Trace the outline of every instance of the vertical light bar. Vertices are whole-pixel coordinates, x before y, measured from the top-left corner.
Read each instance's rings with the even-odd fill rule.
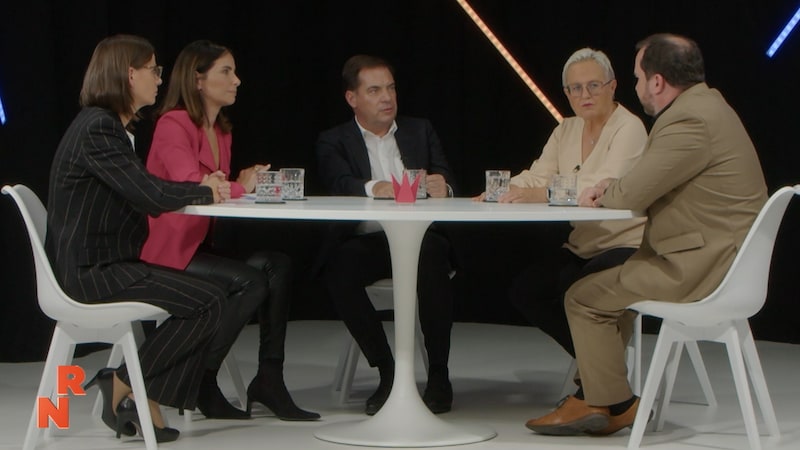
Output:
[[[456,0],[469,17],[478,27],[517,74],[555,119],[559,123],[563,122],[563,117],[528,75],[516,60],[494,34],[468,3],[466,0]]]
[[[769,48],[766,53],[768,57],[772,58],[784,41],[788,36],[800,20],[800,6],[793,16],[773,42]]]
[[[3,107],[2,98],[0,98],[0,125],[5,125],[6,121],[6,117],[5,112]]]

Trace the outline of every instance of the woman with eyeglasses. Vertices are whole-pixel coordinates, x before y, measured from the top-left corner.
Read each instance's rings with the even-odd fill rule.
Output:
[[[583,48],[573,53],[565,63],[562,73],[563,90],[575,115],[567,118],[555,128],[539,156],[530,167],[511,179],[510,190],[498,198],[499,203],[547,202],[547,187],[554,175],[575,175],[577,179],[577,193],[603,179],[622,176],[634,165],[641,155],[647,139],[647,133],[640,119],[613,99],[617,84],[611,62],[603,52],[588,48]],[[574,358],[574,350],[563,306],[563,295],[572,283],[586,275],[621,264],[640,246],[645,219],[638,218],[633,220],[572,222],[572,230],[555,263],[540,264],[525,269],[514,281],[510,290],[511,300],[527,320],[536,325],[552,337]]]
[[[85,388],[99,385],[103,398],[102,420],[118,435],[133,435],[142,429],[134,402],[148,401],[157,441],[168,442],[178,438],[178,430],[166,427],[158,404],[181,408],[194,408],[199,380],[198,375],[205,350],[220,324],[225,292],[212,282],[178,271],[147,264],[138,258],[147,233],[147,214],[154,216],[192,204],[208,204],[220,201],[230,195],[230,186],[221,173],[215,172],[188,183],[166,181],[149,173],[134,151],[134,137],[129,131],[141,107],[154,104],[161,80],[152,45],[140,36],[118,35],[103,40],[95,48],[84,77],[80,97],[81,110],[65,133],[55,153],[50,175],[47,222],[46,249],[60,286],[75,300],[90,304],[134,301],[152,304],[172,314],[148,336],[139,348],[139,357],[148,399],[133,398],[127,367],[101,369]]]
[[[244,261],[220,255],[221,251],[212,245],[215,221],[206,217],[175,214],[166,214],[149,218],[150,233],[141,253],[142,260],[177,269],[217,282],[227,290],[227,299],[220,328],[209,347],[209,352],[204,362],[197,404],[199,410],[208,418],[223,419],[248,419],[253,401],[261,403],[282,420],[303,421],[320,419],[320,414],[300,409],[293,401],[285,385],[283,376],[284,346],[289,310],[291,277],[289,256],[276,252],[259,252]],[[231,125],[224,112],[224,108],[233,104],[240,84],[233,55],[227,48],[204,40],[189,43],[178,55],[156,126],[147,161],[147,169],[157,176],[176,181],[196,181],[218,170],[229,176],[231,157]],[[259,322],[260,336],[258,372],[248,387],[246,411],[239,410],[229,403],[218,387],[217,374],[224,359],[242,329],[257,312]],[[270,165],[257,165],[241,170],[236,181],[231,181],[231,196],[235,198],[255,190],[255,172]]]

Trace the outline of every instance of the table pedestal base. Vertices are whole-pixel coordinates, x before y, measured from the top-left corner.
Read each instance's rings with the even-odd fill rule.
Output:
[[[383,417],[377,415],[372,418],[360,421],[335,423],[318,428],[313,434],[319,439],[335,443],[362,446],[385,447],[432,447],[468,444],[485,441],[496,437],[496,432],[487,426],[481,425],[455,425],[442,420],[428,412],[428,416],[419,417],[415,416],[390,414]]]
[[[431,221],[380,221],[389,242],[393,270],[395,345],[395,372],[392,390],[386,402],[376,416],[362,421],[330,424],[319,428],[314,434],[319,439],[337,443],[364,446],[387,447],[419,447],[448,446],[481,442],[495,437],[497,432],[485,426],[460,426],[449,424],[431,413],[421,399],[414,380],[414,327],[416,304],[417,269],[421,242]]]

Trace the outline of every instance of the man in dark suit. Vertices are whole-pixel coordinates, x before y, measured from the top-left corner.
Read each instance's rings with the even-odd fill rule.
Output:
[[[391,175],[400,180],[404,169],[426,169],[427,195],[434,197],[453,196],[452,183],[453,178],[438,138],[429,121],[422,119],[397,117],[397,99],[392,67],[385,60],[365,55],[355,55],[345,63],[342,74],[346,100],[354,112],[354,119],[324,132],[319,136],[316,146],[320,174],[331,195],[365,196],[379,198],[394,197]],[[364,287],[380,279],[391,277],[390,255],[386,237],[377,223],[366,222],[335,226],[334,248],[326,254],[323,275],[327,289],[340,315],[372,367],[378,367],[381,381],[376,391],[366,402],[366,414],[375,414],[387,399],[393,382],[394,362],[380,319],[365,292]],[[449,241],[434,230],[428,230],[421,246],[418,277],[419,314],[429,361],[428,382],[422,399],[433,413],[449,412],[452,404],[452,391],[447,366],[453,317],[453,297],[449,274],[451,270]]]

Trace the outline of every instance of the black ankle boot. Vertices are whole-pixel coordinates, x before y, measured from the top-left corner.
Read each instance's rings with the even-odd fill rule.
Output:
[[[371,416],[375,414],[380,410],[390,394],[393,385],[394,371],[394,361],[393,359],[385,363],[378,365],[380,380],[379,385],[375,392],[367,399],[365,407],[365,413]]]
[[[310,421],[317,420],[321,417],[318,413],[304,410],[298,407],[292,399],[284,383],[282,362],[270,362],[260,365],[258,372],[247,388],[247,414],[250,414],[253,402],[259,402],[269,409],[280,419],[286,421]]]
[[[122,424],[132,424],[139,433],[144,436],[141,428],[141,424],[134,400],[129,397],[125,397],[119,404],[116,409],[117,415],[117,438],[119,438]],[[177,440],[180,434],[179,430],[167,427],[159,428],[153,425],[153,429],[157,443],[170,442]]]
[[[232,406],[219,389],[216,379],[216,371],[208,370],[204,375],[198,392],[197,403],[197,407],[204,416],[211,419],[245,420],[250,418],[249,412],[242,411]]]
[[[423,401],[432,413],[437,414],[444,413],[450,411],[452,407],[453,395],[452,386],[449,380],[449,372],[446,366],[438,365],[431,365],[429,370],[428,381],[423,397]]]

